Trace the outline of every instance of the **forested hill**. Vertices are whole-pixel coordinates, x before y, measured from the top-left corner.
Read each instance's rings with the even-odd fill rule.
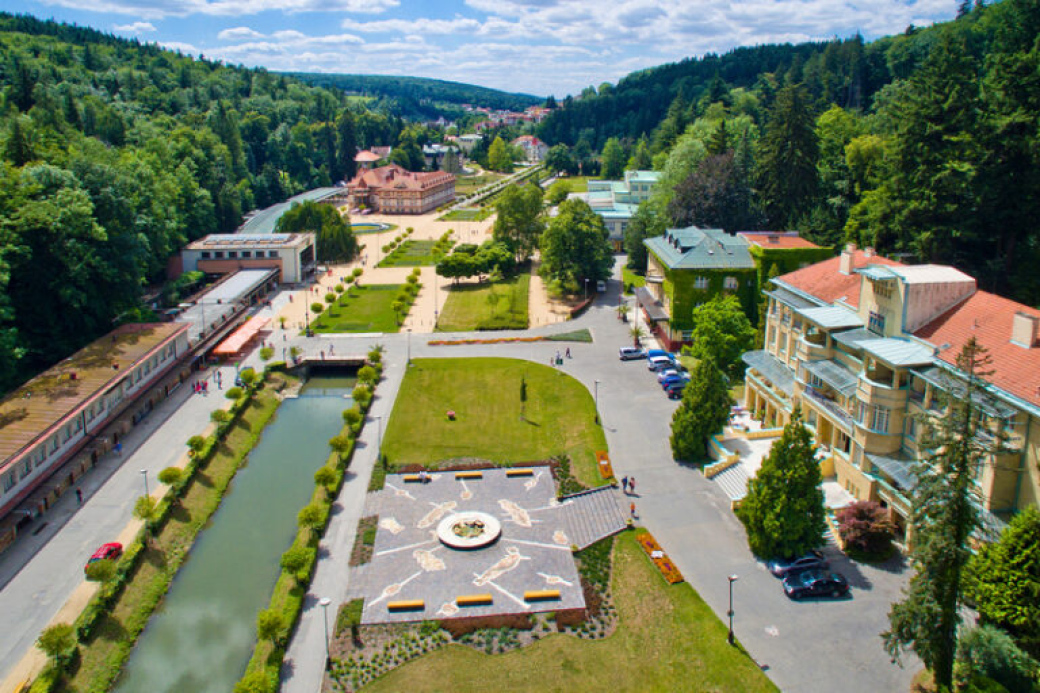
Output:
[[[166,260],[187,242],[209,233],[234,231],[245,212],[353,174],[355,147],[398,142],[399,121],[361,110],[349,110],[344,93],[309,86],[286,76],[220,65],[88,29],[0,13],[0,382],[0,392],[111,329],[115,320],[134,317],[144,285],[162,280]]]
[[[541,104],[545,99],[527,94],[511,93],[469,84],[425,78],[375,75],[331,74],[317,73],[285,73],[310,84],[351,93],[372,96],[389,100],[394,113],[403,117],[417,117],[434,118],[450,110],[458,111],[464,103],[497,109],[522,111],[526,107]]]

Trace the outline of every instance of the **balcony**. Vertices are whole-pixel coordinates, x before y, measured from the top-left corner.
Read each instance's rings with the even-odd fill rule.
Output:
[[[826,346],[827,342],[827,335],[822,332],[815,332],[813,333],[805,334],[803,338],[812,345],[819,346]]]
[[[847,430],[851,431],[853,423],[853,418],[841,405],[814,387],[808,386],[803,391],[828,414]]]

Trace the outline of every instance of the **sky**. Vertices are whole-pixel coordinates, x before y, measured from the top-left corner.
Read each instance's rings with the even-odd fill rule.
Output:
[[[921,26],[954,18],[959,0],[615,0],[5,0],[4,10],[65,21],[231,63],[283,71],[407,75],[459,81],[515,92],[562,97],[605,82],[613,83],[635,70],[741,46],[847,37],[859,32],[867,39],[903,31],[910,24]]]

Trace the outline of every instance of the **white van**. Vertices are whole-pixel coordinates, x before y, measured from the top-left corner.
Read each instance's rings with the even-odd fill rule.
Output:
[[[671,357],[667,356],[653,356],[648,358],[648,369],[651,371],[656,371],[668,367],[672,367],[675,363]]]

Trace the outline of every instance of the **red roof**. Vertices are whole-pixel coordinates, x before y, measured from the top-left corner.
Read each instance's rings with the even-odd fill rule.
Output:
[[[811,295],[829,304],[842,299],[854,307],[858,307],[861,276],[853,272],[842,274],[839,270],[842,257],[838,256],[809,266],[776,278],[782,282]],[[903,266],[902,263],[857,249],[853,254],[853,269],[860,268],[869,265]]]
[[[993,373],[985,378],[994,385],[1024,400],[1035,404],[1040,402],[1040,347],[1027,348],[1011,343],[1012,326],[1015,313],[1019,312],[1040,317],[1040,311],[988,292],[978,291],[965,301],[940,316],[916,332],[915,336],[926,340],[936,346],[951,345],[940,351],[938,358],[947,363],[954,364],[964,345],[973,335],[979,344],[987,349],[992,360],[990,367]]]
[[[801,237],[795,232],[739,232],[735,235],[743,237],[751,244],[760,246],[765,248],[786,249],[819,248],[821,247]]]
[[[348,184],[348,190],[369,187],[377,190],[384,189],[402,189],[425,190],[456,179],[453,175],[442,171],[430,172],[411,172],[396,164],[385,166],[365,171],[360,171]]]
[[[366,150],[362,150],[355,156],[355,162],[360,163],[366,163],[379,161],[381,157],[376,153]]]

